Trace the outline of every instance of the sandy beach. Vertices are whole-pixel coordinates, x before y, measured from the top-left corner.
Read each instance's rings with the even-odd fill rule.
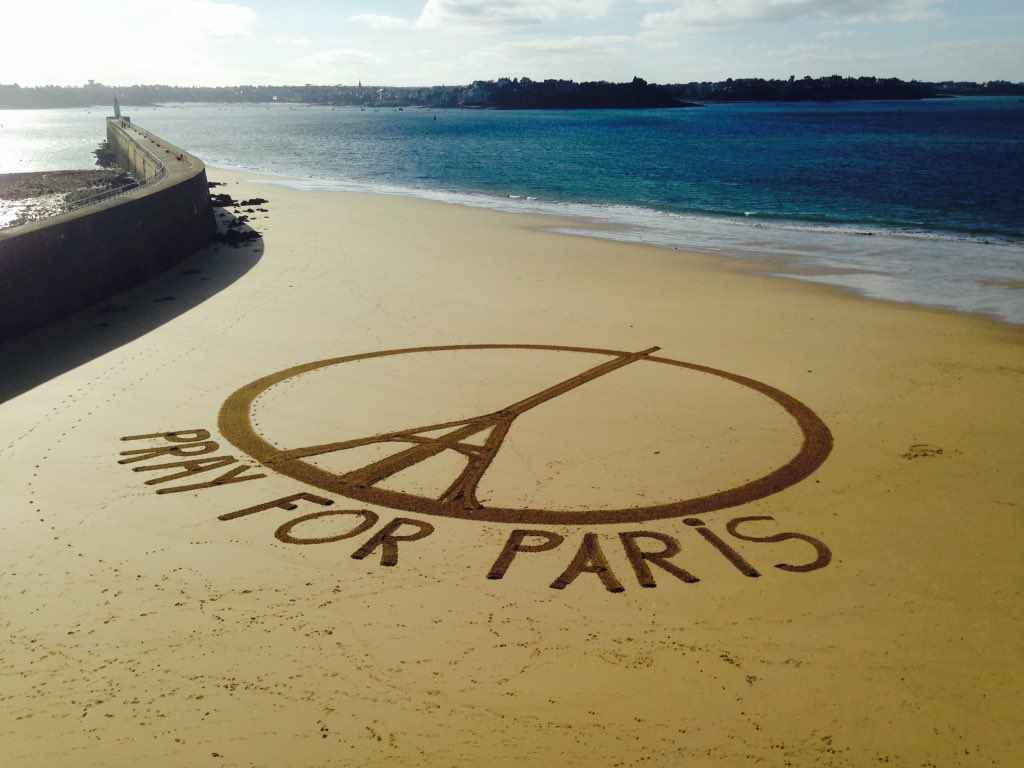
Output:
[[[1014,766],[1024,748],[1024,595],[1020,540],[1024,510],[1024,330],[978,317],[867,300],[834,289],[772,277],[754,263],[552,233],[562,222],[381,195],[297,191],[247,175],[210,168],[208,177],[237,200],[267,198],[266,211],[246,213],[262,240],[210,247],[154,281],[1,348],[0,407],[0,621],[6,645],[0,660],[0,751],[9,766],[609,765],[614,766]]]

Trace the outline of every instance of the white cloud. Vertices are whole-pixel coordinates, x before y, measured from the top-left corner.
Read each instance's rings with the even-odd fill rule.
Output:
[[[963,79],[981,81],[992,79],[1020,80],[1020,74],[1024,69],[1024,37],[1017,36],[998,39],[966,39],[946,41],[898,50],[874,50],[863,56],[876,71],[889,71],[904,72],[906,77],[916,77],[920,79]]]
[[[844,26],[842,27],[834,27],[823,30],[815,35],[816,39],[821,40],[826,40],[831,41],[847,39],[852,37],[854,33],[849,27]]]
[[[850,22],[907,22],[935,18],[940,14],[940,7],[945,0],[666,0],[667,9],[646,14],[642,23],[649,28],[686,25],[725,25],[756,21],[786,21],[801,18],[814,18]]]
[[[790,75],[826,76],[830,74],[887,76],[935,81],[954,79],[982,81],[993,79],[1017,80],[1024,69],[1024,38],[972,39],[938,42],[908,42],[898,47],[874,46],[869,35],[865,44],[852,44],[849,39],[811,40],[786,44],[752,43],[736,55],[724,55],[714,49],[700,50],[690,72],[700,72],[699,76],[675,78],[685,80],[720,79],[727,77],[786,77]]]
[[[1024,70],[1024,45],[1020,40],[1022,14],[992,15],[993,3],[1004,9],[1008,0],[986,0],[988,15],[942,0],[506,0],[417,0],[420,19],[396,3],[351,4],[334,0],[335,11],[308,10],[301,20],[291,6],[274,7],[245,0],[91,0],[87,3],[64,0],[0,1],[0,81],[23,84],[80,83],[91,77],[106,83],[236,84],[240,83],[367,82],[426,85],[510,76],[627,80],[636,73],[650,81],[673,82],[727,77],[846,73],[941,79],[1020,79]],[[945,25],[903,26],[897,34],[879,35],[871,22],[893,23],[936,16],[948,8]]]
[[[460,65],[452,70],[448,82],[464,82],[466,71],[474,72],[473,79],[493,79],[499,77],[529,77],[535,80],[558,78],[581,80],[628,80],[635,74],[645,75],[645,64],[637,64],[632,54],[636,52],[636,38],[625,35],[609,34],[605,35],[576,35],[569,37],[552,36],[498,40],[491,38],[488,43],[465,51],[459,60]],[[621,71],[629,74],[620,76]]]
[[[124,84],[143,82],[229,82],[245,74],[223,67],[221,50],[253,39],[258,21],[255,11],[240,3],[188,0],[171,4],[160,0],[93,0],[88,3],[58,2],[54,0],[34,0],[30,2],[6,3],[0,13],[0,79],[20,81],[22,85],[79,82],[89,78]]]
[[[611,0],[427,0],[417,22],[418,26],[430,28],[445,26],[497,26],[540,23],[568,17],[582,17],[587,18],[603,16],[607,11]]]
[[[351,17],[352,21],[362,24],[374,30],[391,30],[404,29],[411,26],[410,20],[393,16],[377,14],[357,14]]]
[[[372,53],[358,49],[344,48],[334,48],[320,51],[301,57],[292,63],[293,67],[299,69],[330,67],[335,67],[341,65],[360,65],[380,63],[381,58]]]
[[[277,46],[298,47],[310,47],[314,42],[311,38],[303,36],[281,35],[274,35],[269,38],[270,42]]]
[[[542,53],[560,55],[570,55],[618,52],[622,50],[623,46],[631,42],[632,38],[622,35],[597,35],[593,36],[577,36],[565,38],[546,38],[518,41],[507,43],[500,47],[510,52]]]
[[[166,29],[172,30],[178,28],[182,20],[186,20],[186,29],[191,32],[213,37],[225,37],[248,36],[252,34],[255,26],[256,14],[252,9],[239,4],[214,2],[207,0],[180,0],[171,7],[164,3],[154,3],[151,13],[155,14],[154,23],[166,24]]]

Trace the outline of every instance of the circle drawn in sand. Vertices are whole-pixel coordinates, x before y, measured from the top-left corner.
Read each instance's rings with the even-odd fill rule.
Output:
[[[832,432],[807,405],[768,384],[734,373],[688,362],[653,356],[658,347],[636,352],[594,348],[545,345],[477,344],[407,348],[336,357],[295,366],[258,379],[230,395],[219,412],[219,430],[229,441],[267,468],[304,483],[341,496],[394,509],[425,514],[500,523],[533,524],[595,524],[634,523],[706,513],[751,502],[779,492],[811,475],[826,459],[832,450]],[[639,362],[676,367],[719,378],[763,395],[790,415],[802,432],[802,446],[785,464],[754,480],[710,494],[663,504],[612,509],[582,510],[490,507],[477,500],[477,487],[497,455],[516,419],[533,408],[619,369]],[[501,349],[508,350],[536,350],[603,355],[610,359],[498,410],[467,419],[416,426],[350,440],[286,449],[277,448],[258,435],[251,420],[254,400],[277,384],[320,369],[368,359],[420,353]],[[430,497],[380,487],[378,483],[449,450],[465,458],[465,467],[440,496]],[[304,459],[351,449],[395,443],[395,453],[345,473],[331,472]],[[468,441],[473,438],[484,438],[482,444]]]

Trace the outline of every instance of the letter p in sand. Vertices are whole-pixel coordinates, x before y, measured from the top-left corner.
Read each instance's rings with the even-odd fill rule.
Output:
[[[562,536],[556,533],[539,530],[516,529],[512,531],[504,547],[487,575],[487,579],[501,579],[518,552],[541,552],[551,550],[559,546],[564,540]],[[529,537],[544,539],[540,544],[525,544],[523,540]]]

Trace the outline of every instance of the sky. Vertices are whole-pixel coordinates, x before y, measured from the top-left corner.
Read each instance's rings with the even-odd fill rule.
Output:
[[[1024,0],[393,0],[238,0],[230,3],[213,0],[3,0],[0,4],[0,83],[78,85],[90,79],[109,84],[161,83],[179,85],[284,84],[373,84],[406,85],[457,84],[503,76],[623,81],[638,75],[652,82],[683,82],[759,76],[875,75],[927,80],[1024,80]]]

